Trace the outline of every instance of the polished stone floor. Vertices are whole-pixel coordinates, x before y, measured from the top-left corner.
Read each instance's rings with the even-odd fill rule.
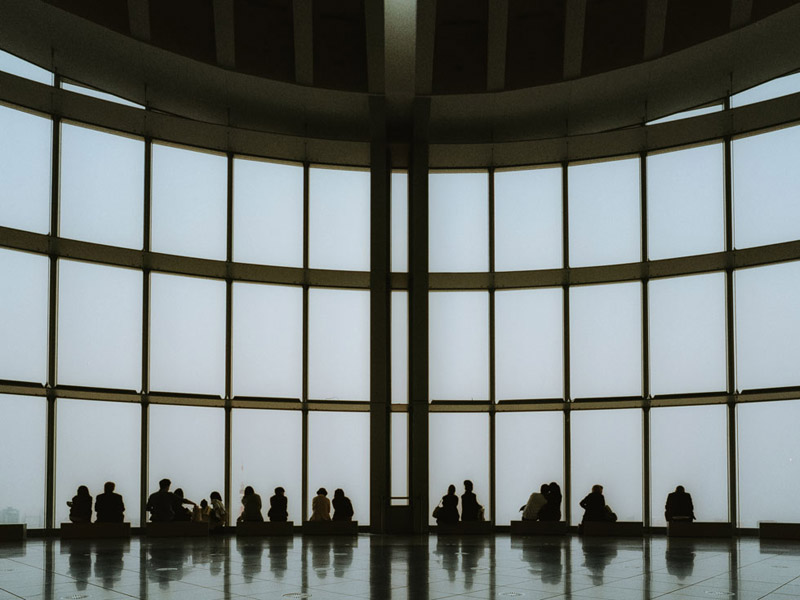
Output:
[[[733,541],[671,540],[659,536],[642,539],[516,538],[505,535],[464,538],[361,535],[357,538],[329,538],[241,539],[222,537],[195,539],[78,542],[33,540],[20,544],[0,544],[0,600],[20,598],[35,600],[124,600],[128,598],[206,600],[229,598],[311,598],[315,600],[358,598],[417,600],[448,598],[470,599],[519,598],[525,600],[552,598],[648,599],[726,598],[787,600],[800,597],[800,543],[761,543],[752,537]]]

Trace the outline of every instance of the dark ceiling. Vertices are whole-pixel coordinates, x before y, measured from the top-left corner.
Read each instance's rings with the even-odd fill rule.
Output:
[[[519,89],[602,73],[680,51],[757,21],[800,1],[789,0],[417,0],[417,15],[435,15],[433,38],[427,45],[417,39],[417,53],[430,46],[432,69],[430,88],[416,93],[453,94]],[[364,0],[44,0],[50,4],[118,32],[193,59],[269,79],[351,91],[374,91],[369,81],[370,33]],[[383,39],[382,22],[376,35]]]

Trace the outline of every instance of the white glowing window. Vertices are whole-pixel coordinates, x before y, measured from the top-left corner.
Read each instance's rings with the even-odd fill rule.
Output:
[[[354,519],[361,525],[368,525],[370,521],[369,472],[370,456],[369,414],[364,412],[336,412],[321,411],[308,413],[309,439],[308,486],[310,500],[321,486],[327,489],[329,499],[333,499],[335,489],[341,488],[350,499],[354,509]],[[308,515],[312,514],[308,506]]]
[[[531,493],[539,491],[542,484],[556,482],[564,490],[563,440],[564,436],[563,413],[559,411],[539,411],[535,412],[497,412],[495,419],[496,454],[495,458],[496,480],[496,525],[507,525],[513,520],[521,520],[519,508],[525,504]],[[563,503],[561,507],[562,521],[566,513]]]
[[[391,496],[396,497],[407,497],[409,493],[408,484],[408,413],[391,413]]]
[[[735,108],[796,93],[800,91],[800,73],[795,73],[786,76],[780,77],[756,86],[739,93],[731,95],[730,100],[731,108]]]
[[[302,313],[303,307],[302,288],[298,287],[255,284],[236,282],[233,286],[233,382],[234,396],[286,397],[299,399],[302,395]]]
[[[51,165],[52,159],[52,132],[53,124],[50,119],[0,105],[0,184],[0,225],[45,234],[50,232]]]
[[[429,271],[434,272],[459,272],[488,271],[488,176],[486,172],[474,173],[434,172],[429,175]]]
[[[637,282],[628,283],[570,287],[570,332],[571,398],[623,396],[637,396],[642,393],[641,370],[642,321],[641,312],[641,284]]]
[[[61,144],[60,233],[64,237],[135,249],[142,249],[144,175],[144,142],[140,139],[127,137],[71,124],[61,124]]]
[[[234,260],[238,262],[296,267],[303,267],[303,167],[299,165],[278,164],[255,159],[235,158],[233,169],[234,206],[233,210]]]
[[[310,399],[354,400],[367,401],[369,397],[370,373],[370,334],[369,291],[314,288],[309,291],[309,355],[308,359],[309,379],[309,395]]]
[[[61,88],[65,90],[110,102],[112,102],[133,108],[144,109],[144,106],[112,94],[95,89],[84,85],[66,82],[62,80],[61,84]]]
[[[500,271],[510,271],[555,268],[563,267],[562,230],[562,169],[558,167],[496,172],[494,177],[495,181],[495,270]]]
[[[309,264],[310,268],[368,271],[370,267],[370,172],[361,170],[333,169],[317,167],[309,169]]]
[[[57,402],[56,471],[56,523],[69,522],[69,507],[65,504],[76,494],[78,486],[86,484],[93,499],[93,509],[97,495],[103,492],[105,482],[110,481],[116,484],[115,492],[123,496],[125,507],[124,520],[134,526],[139,526],[140,515],[141,425],[141,406],[135,403],[107,402],[66,399],[59,398]]]
[[[736,346],[737,390],[790,386],[800,384],[800,310],[800,261],[740,270],[735,273]]]
[[[0,379],[28,381],[45,384],[47,377],[49,260],[46,256],[0,249],[0,281],[4,282],[0,289]]]
[[[150,336],[150,389],[157,391],[165,391],[212,394],[223,397],[225,393],[225,322],[226,289],[223,281],[153,273],[151,277]]]
[[[393,172],[391,176],[391,272],[408,272],[408,182],[409,178],[407,172]]]
[[[569,248],[569,263],[571,267],[577,267],[636,262],[641,260],[640,158],[628,158],[568,166]]]
[[[472,480],[478,503],[484,507],[487,521],[490,513],[489,458],[489,416],[485,413],[430,413],[429,418],[429,491],[430,513],[446,493],[450,484],[456,485],[456,493],[459,497],[458,510],[461,515],[461,496],[464,492],[464,480]],[[435,519],[429,517],[430,524],[435,524]]]
[[[590,492],[593,485],[603,485],[605,501],[617,515],[620,521],[641,521],[643,492],[642,469],[642,412],[638,409],[620,409],[616,410],[580,410],[571,412],[571,467],[572,501],[571,513],[572,525],[582,521],[584,511],[578,504]]]
[[[395,403],[408,403],[408,369],[409,365],[408,354],[408,292],[402,291],[392,291],[391,296],[391,401]]]
[[[702,275],[649,280],[649,303],[651,391],[653,395],[679,393],[725,391],[727,383],[726,349],[725,276],[722,272]]]
[[[58,344],[58,380],[60,384],[85,385],[107,388],[141,389],[142,341],[142,272],[138,270],[119,268],[62,259],[59,263]]]
[[[8,73],[47,85],[53,85],[53,74],[49,71],[4,51],[0,51],[0,71]]]
[[[232,431],[231,506],[229,512],[235,519],[242,511],[241,500],[246,486],[252,486],[262,499],[262,516],[268,521],[269,500],[276,487],[283,487],[288,501],[289,520],[299,524],[302,519],[302,417],[301,411],[276,410],[232,409]]]
[[[653,526],[666,526],[664,512],[667,495],[680,484],[692,495],[696,519],[700,521],[728,521],[728,465],[727,406],[708,406],[655,408],[650,411],[651,446],[651,520]]]
[[[222,155],[159,144],[152,144],[152,250],[157,252],[221,260],[226,259],[227,209],[227,158]]]
[[[724,251],[724,148],[720,142],[699,147],[648,155],[647,159],[648,251],[651,260]]]
[[[434,292],[429,294],[429,342],[430,346],[429,371],[430,400],[489,400],[489,295],[484,292]]]
[[[544,398],[561,398],[563,394],[563,292],[561,288],[546,289],[498,291],[495,296],[495,353],[496,400]]]

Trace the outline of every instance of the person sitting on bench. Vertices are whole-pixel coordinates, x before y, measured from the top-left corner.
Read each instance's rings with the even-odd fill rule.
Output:
[[[548,490],[548,484],[542,484],[539,492],[533,492],[530,496],[526,504],[519,509],[523,511],[522,518],[523,521],[537,521],[543,508],[547,505],[547,499],[546,495]]]
[[[473,482],[469,480],[464,481],[465,492],[461,497],[461,521],[479,521],[483,520],[483,515],[484,507],[477,502],[477,498],[473,491]]]
[[[540,509],[538,516],[539,521],[553,521],[557,522],[561,520],[561,512],[562,494],[559,486],[556,482],[552,482],[547,486],[547,490],[544,494],[547,501],[546,505]]]
[[[264,522],[263,516],[261,511],[262,507],[262,500],[260,495],[255,493],[253,486],[246,486],[242,500],[243,511],[237,520],[237,522]]]
[[[665,517],[667,522],[678,521],[686,521],[691,522],[695,520],[695,516],[693,510],[693,502],[690,494],[685,492],[685,488],[679,485],[674,492],[668,494],[665,507]]]
[[[317,491],[317,495],[312,500],[312,513],[309,519],[310,522],[323,521],[331,521],[331,517],[330,513],[331,509],[331,503],[327,496],[327,491],[325,488],[321,488]]]
[[[580,501],[580,505],[585,511],[582,522],[595,521],[604,521],[609,522],[616,521],[616,516],[606,504],[603,494],[603,486],[598,484],[593,486],[590,494]]]
[[[159,481],[159,491],[152,493],[149,497],[146,504],[146,510],[151,513],[150,518],[151,522],[169,522],[174,520],[174,512],[175,498],[173,493],[168,490],[172,482],[166,478]]]
[[[335,490],[334,497],[332,502],[334,510],[333,519],[335,521],[351,521],[354,514],[353,506],[349,498],[346,497],[343,490],[340,488]]]
[[[184,506],[187,505],[194,507],[198,506],[195,502],[185,498],[182,488],[177,488],[173,494],[173,521],[191,521],[192,517],[192,511]]]
[[[123,522],[125,508],[122,496],[114,492],[115,486],[115,482],[106,482],[104,485],[104,492],[97,496],[95,502],[95,509],[97,516],[96,520],[98,523],[107,522]]]
[[[70,507],[69,518],[72,523],[90,523],[92,515],[92,499],[87,486],[82,485],[77,488],[77,494],[69,501],[66,504]]]
[[[288,518],[288,500],[285,494],[284,488],[280,487],[275,487],[274,494],[270,499],[270,508],[268,512],[269,519],[273,522],[287,522]]]

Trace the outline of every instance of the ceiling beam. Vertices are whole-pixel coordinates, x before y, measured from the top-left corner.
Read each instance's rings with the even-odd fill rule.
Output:
[[[149,14],[149,0],[128,0],[127,4],[128,8],[129,26],[132,37],[142,41],[150,41],[151,36]]]
[[[585,23],[586,15],[586,0],[567,0],[565,15],[566,19],[565,34],[564,63],[563,79],[569,80],[578,78],[581,74]]]
[[[365,14],[367,65],[367,77],[368,89],[369,93],[382,94],[385,90],[385,41],[384,18],[384,4],[386,0],[366,0],[365,5]]]
[[[731,9],[730,28],[735,29],[739,28],[749,23],[752,17],[753,0],[732,0]]]
[[[432,91],[433,67],[435,44],[436,14],[436,0],[418,0],[416,27],[417,31],[416,58],[416,95],[430,95]]]
[[[215,29],[216,53],[217,64],[224,67],[231,68],[235,68],[236,63],[235,50],[235,45],[234,0],[213,0],[214,19]]]
[[[509,0],[493,0],[489,2],[488,26],[487,92],[498,91],[505,89],[505,80],[509,7]]]
[[[644,45],[644,60],[650,60],[658,57],[663,54],[666,24],[668,0],[648,0],[646,10],[645,36]]]
[[[295,78],[297,83],[305,85],[313,85],[313,9],[312,0],[294,0],[293,5],[294,38],[295,58]]]

